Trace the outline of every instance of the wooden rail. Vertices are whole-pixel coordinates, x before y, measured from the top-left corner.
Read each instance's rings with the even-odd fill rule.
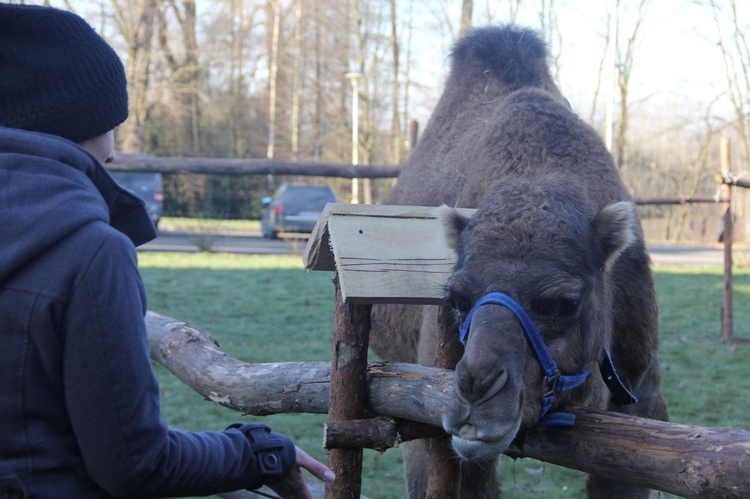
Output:
[[[114,162],[106,165],[107,170],[118,172],[147,172],[171,174],[187,174],[258,175],[291,175],[348,178],[394,178],[399,176],[400,166],[380,165],[358,166],[347,164],[285,161],[287,160],[249,158],[237,159],[215,158],[167,157],[158,157],[136,154],[117,153]]]

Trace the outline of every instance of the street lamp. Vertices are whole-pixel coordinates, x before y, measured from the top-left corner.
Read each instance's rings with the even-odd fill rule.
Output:
[[[605,83],[608,88],[605,119],[605,144],[609,152],[613,153],[614,112],[615,98],[618,74],[617,57],[617,53],[619,17],[619,0],[610,0],[609,8],[610,12],[608,34],[607,62],[606,67],[608,67],[607,77]]]
[[[358,138],[359,132],[359,108],[359,94],[358,87],[360,79],[364,79],[364,74],[357,72],[349,72],[344,75],[350,82],[352,86],[352,165],[358,166],[358,154],[359,142]],[[351,204],[359,204],[359,183],[357,178],[352,178],[352,193]]]

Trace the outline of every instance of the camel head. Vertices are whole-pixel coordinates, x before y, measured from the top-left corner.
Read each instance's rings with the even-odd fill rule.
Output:
[[[595,390],[596,383],[601,383],[597,366],[605,346],[609,344],[612,330],[610,270],[614,261],[633,241],[637,218],[634,205],[627,201],[614,203],[598,210],[569,178],[552,174],[533,180],[507,177],[494,185],[474,216],[467,219],[449,208],[443,208],[443,219],[449,240],[457,252],[457,261],[446,287],[446,301],[461,328],[465,351],[455,370],[453,398],[443,418],[444,429],[451,434],[454,448],[461,458],[474,461],[493,459],[506,450],[517,435],[538,425],[548,414],[569,403],[596,405],[593,396],[602,397],[605,390]],[[577,380],[577,384],[561,391],[557,380],[547,375],[527,329],[534,326],[561,379]],[[524,326],[522,314],[532,326]],[[507,298],[484,300],[487,296]]]

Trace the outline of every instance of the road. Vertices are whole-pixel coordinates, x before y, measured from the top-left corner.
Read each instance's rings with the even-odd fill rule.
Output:
[[[724,257],[724,252],[723,247],[719,245],[713,246],[689,246],[667,245],[659,244],[661,245],[649,245],[649,251],[652,262],[656,264],[671,265],[723,265]]]
[[[157,239],[140,247],[140,251],[166,251],[195,252],[199,251],[200,237],[206,237],[213,238],[210,251],[221,252],[256,254],[303,254],[307,242],[307,237],[298,235],[282,235],[282,239],[272,240],[262,238],[260,233],[251,233],[240,235],[231,235],[225,234],[202,236],[196,234],[169,232],[161,232]],[[723,249],[720,245],[710,246],[683,246],[658,244],[649,246],[649,250],[652,261],[656,264],[671,265],[723,265]]]
[[[304,250],[307,243],[307,236],[294,235],[284,236],[280,239],[272,240],[263,238],[259,232],[240,235],[219,234],[213,235],[205,235],[162,231],[155,240],[139,247],[139,251],[160,251],[199,252],[201,244],[210,245],[210,250],[214,252],[242,253],[251,254],[301,254]]]

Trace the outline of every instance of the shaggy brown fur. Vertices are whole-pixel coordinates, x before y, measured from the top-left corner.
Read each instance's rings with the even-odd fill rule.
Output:
[[[457,251],[457,263],[445,296],[460,321],[479,298],[490,291],[500,291],[514,298],[533,317],[562,373],[571,375],[591,368],[592,374],[582,387],[557,395],[555,404],[576,403],[666,420],[668,411],[659,391],[657,308],[651,272],[637,213],[597,132],[574,115],[548,75],[545,46],[533,32],[513,27],[476,29],[454,47],[452,71],[443,94],[424,133],[384,203],[480,208],[470,221],[449,213],[445,221]],[[461,498],[496,497],[500,494],[493,467],[514,436],[535,426],[539,420],[542,372],[514,315],[499,305],[485,305],[476,311],[463,357],[456,370],[454,402],[445,414],[444,428],[453,435],[454,448],[462,458]],[[376,306],[373,310],[372,348],[385,360],[433,363],[438,307]],[[619,410],[613,403],[597,369],[605,347],[610,349],[620,377],[641,401]],[[409,497],[424,497],[426,483],[424,442],[413,442],[404,448]],[[647,491],[591,477],[588,487],[591,497],[644,497]]]

